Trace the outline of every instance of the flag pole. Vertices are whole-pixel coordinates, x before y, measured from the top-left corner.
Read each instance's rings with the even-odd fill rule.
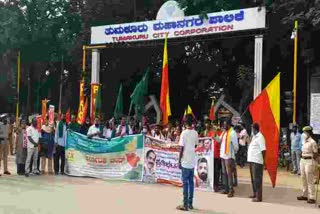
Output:
[[[86,51],[87,47],[84,45],[83,44],[83,49],[82,64],[82,82],[84,80],[84,76],[86,65]]]
[[[20,69],[21,63],[21,55],[19,50],[17,60],[17,95],[16,112],[16,125],[18,126],[19,111],[20,97],[19,92],[20,94],[20,77],[21,67]]]
[[[296,19],[295,24],[295,29],[294,46],[294,73],[293,90],[293,124],[296,124],[296,120],[297,106],[297,63],[298,45],[298,22]]]

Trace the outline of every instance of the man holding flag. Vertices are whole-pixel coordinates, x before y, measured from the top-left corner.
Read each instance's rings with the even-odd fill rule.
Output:
[[[253,203],[254,202],[261,202],[262,200],[262,192],[263,178],[264,160],[266,148],[264,136],[260,133],[260,127],[258,123],[254,123],[252,126],[252,130],[253,136],[250,144],[249,145],[248,152],[248,156],[247,160],[250,165],[250,171],[253,190],[253,195],[249,197],[252,198]]]

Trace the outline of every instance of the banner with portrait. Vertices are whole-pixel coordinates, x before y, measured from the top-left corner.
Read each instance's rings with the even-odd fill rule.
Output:
[[[178,186],[182,186],[181,177],[181,170],[179,167],[179,146],[173,142],[166,141],[157,139],[150,136],[146,136],[145,138],[144,161],[144,167],[143,182],[150,183],[167,183],[172,184]]]
[[[181,170],[179,167],[179,154],[180,150],[178,145],[174,142],[167,141],[156,139],[150,136],[145,136],[144,161],[144,165],[143,182],[150,183],[165,183],[172,184],[178,186],[182,186],[181,178],[182,174]],[[210,138],[199,138],[199,144],[196,150],[196,163],[194,176],[195,188],[200,190],[207,191],[213,191],[214,178],[213,174],[214,170],[213,145],[213,140]]]
[[[66,174],[73,176],[96,177],[94,178],[108,179],[132,181],[142,181],[143,164],[143,135],[135,135],[119,138],[115,138],[110,140],[104,139],[91,139],[84,135],[72,131],[68,131],[67,136],[67,141],[65,150],[67,163],[66,164]]]
[[[200,137],[198,146],[196,149],[196,161],[197,159],[195,170],[195,188],[200,190],[207,191],[213,191],[214,181],[214,157],[213,149],[214,147],[212,138],[201,138]]]

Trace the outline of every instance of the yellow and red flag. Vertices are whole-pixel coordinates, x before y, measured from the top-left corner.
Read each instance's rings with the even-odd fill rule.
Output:
[[[215,106],[214,99],[212,99],[211,107],[209,113],[209,120],[214,121],[215,119]]]
[[[82,125],[86,120],[88,109],[88,98],[84,97],[85,102],[80,102],[78,113],[77,122],[78,124]]]
[[[82,117],[86,117],[86,114],[84,114],[85,104],[86,100],[87,100],[85,96],[84,95],[84,88],[85,80],[82,80],[80,83],[80,88],[79,101],[79,105],[77,119],[77,123],[82,124],[85,119],[85,118]]]
[[[169,83],[168,66],[168,62],[167,43],[167,38],[166,36],[164,47],[163,64],[161,89],[160,100],[160,106],[162,113],[162,121],[164,125],[168,124],[168,117],[171,116],[170,100],[169,93]]]
[[[250,111],[254,123],[258,123],[260,127],[260,131],[263,135],[265,139],[266,145],[266,151],[265,164],[267,168],[273,187],[275,187],[277,175],[278,157],[279,140],[280,126],[280,72],[269,84],[253,102],[249,106]]]
[[[100,99],[98,95],[100,94],[98,94],[99,92],[100,84],[96,83],[92,83],[91,86],[91,110],[90,114],[91,112],[90,118],[91,116],[91,122],[93,125],[95,118],[96,114],[96,110],[97,100],[99,105],[99,100],[97,99]],[[97,116],[99,116],[98,114]]]
[[[183,123],[186,119],[187,114],[188,115],[192,115],[193,119],[196,120],[195,116],[190,106],[191,105],[188,105],[186,110],[185,110],[183,118]]]

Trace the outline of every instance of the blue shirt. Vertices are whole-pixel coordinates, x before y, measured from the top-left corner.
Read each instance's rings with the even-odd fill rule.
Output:
[[[298,132],[295,134],[293,131],[290,136],[291,142],[291,151],[301,151],[302,149],[301,134]]]

